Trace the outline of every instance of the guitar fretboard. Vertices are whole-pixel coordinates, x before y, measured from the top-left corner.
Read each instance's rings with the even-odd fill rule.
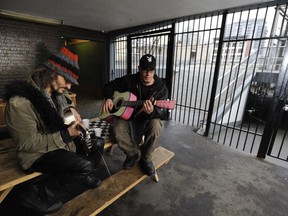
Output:
[[[143,103],[143,101],[139,100],[141,101],[123,101],[122,106],[137,107],[142,105]]]

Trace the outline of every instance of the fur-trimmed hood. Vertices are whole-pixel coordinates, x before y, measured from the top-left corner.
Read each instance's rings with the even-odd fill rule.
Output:
[[[38,88],[31,83],[27,81],[15,81],[5,86],[6,93],[4,97],[6,101],[9,101],[9,99],[15,96],[23,97],[30,101],[40,116],[42,120],[46,126],[48,130],[52,133],[56,132],[62,129],[66,128],[66,126],[63,121],[63,118],[59,115],[57,111],[51,104],[48,100]]]

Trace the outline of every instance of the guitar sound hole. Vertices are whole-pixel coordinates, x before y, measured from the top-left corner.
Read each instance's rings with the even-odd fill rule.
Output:
[[[114,105],[111,111],[110,110],[111,115],[112,113],[116,113],[122,106],[123,102],[123,100],[124,99],[120,98],[114,103]]]
[[[123,102],[123,98],[119,98],[116,103],[115,106],[116,109],[120,109],[122,106]]]

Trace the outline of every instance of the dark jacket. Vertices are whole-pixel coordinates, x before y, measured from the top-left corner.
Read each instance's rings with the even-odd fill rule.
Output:
[[[168,98],[168,92],[167,88],[162,80],[156,75],[154,75],[155,82],[148,95],[146,95],[145,99],[141,94],[141,93],[140,73],[138,72],[139,73],[124,76],[120,78],[117,78],[114,80],[105,85],[103,94],[104,94],[105,99],[113,99],[113,97],[114,91],[125,92],[130,92],[137,96],[137,100],[149,100],[152,95],[155,100],[167,100]],[[152,114],[150,115],[144,114],[140,115],[141,117],[142,118],[147,120],[151,119],[158,118],[162,120],[167,120],[168,118],[168,114],[167,110],[162,109],[156,106],[154,106],[154,110]],[[141,107],[137,107],[139,108],[136,108],[134,114],[133,112],[132,118],[136,116],[134,115],[138,112]]]

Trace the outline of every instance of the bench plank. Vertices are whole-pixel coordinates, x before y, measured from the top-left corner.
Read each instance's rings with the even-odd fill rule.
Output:
[[[17,161],[17,156],[15,148],[15,144],[14,144],[12,139],[10,138],[8,139],[0,140],[0,147],[2,151],[5,150],[5,153],[1,153],[0,162],[1,166],[0,167],[0,192],[3,191],[1,195],[0,196],[0,203],[2,202],[12,188],[16,185],[36,177],[41,175],[43,174],[39,172],[35,172],[30,174],[26,174],[20,167]],[[104,149],[108,149],[112,147],[112,143],[108,140],[106,140],[105,143]]]
[[[0,167],[0,191],[2,191],[12,187],[18,184],[40,175],[42,174],[37,172],[30,174],[26,174],[19,166],[17,162],[17,157],[15,149],[15,146],[11,138],[10,139],[0,140],[0,147],[3,148],[7,149],[7,152],[1,154],[0,161],[1,166]]]
[[[52,215],[56,216],[69,215],[74,216],[81,215],[95,215],[99,213],[131,189],[142,181],[147,177],[140,169],[139,165],[138,165],[128,170],[122,170],[113,175],[109,178],[105,179],[99,187],[95,189],[91,189],[86,191],[68,202],[57,212]],[[174,157],[174,153],[162,147],[158,147],[154,152],[153,156],[153,160],[156,170],[164,164],[168,163],[171,158]]]

